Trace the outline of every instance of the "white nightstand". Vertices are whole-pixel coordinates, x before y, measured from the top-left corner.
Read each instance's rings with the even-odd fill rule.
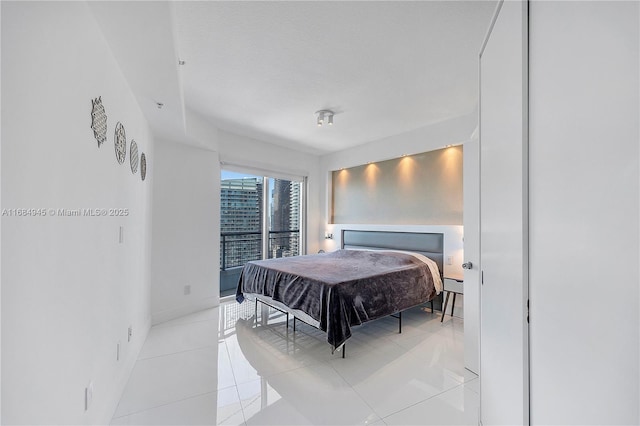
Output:
[[[453,316],[454,307],[457,294],[463,294],[463,278],[449,278],[445,277],[443,283],[443,291],[446,292],[445,300],[443,305],[442,312],[441,322],[443,321],[449,298],[452,292],[453,294],[453,299],[451,309],[451,316]]]

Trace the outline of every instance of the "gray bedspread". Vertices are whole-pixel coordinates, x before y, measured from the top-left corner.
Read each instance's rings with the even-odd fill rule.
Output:
[[[351,336],[351,327],[375,319],[396,313],[430,300],[437,296],[433,278],[427,264],[408,254],[395,252],[352,250],[339,250],[335,252],[249,262],[243,268],[237,288],[236,298],[241,304],[244,299],[244,293],[249,293],[268,296],[292,309],[301,310],[319,322],[319,328],[327,333],[327,341],[336,349]]]

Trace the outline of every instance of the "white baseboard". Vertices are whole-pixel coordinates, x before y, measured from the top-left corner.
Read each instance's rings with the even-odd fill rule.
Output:
[[[219,297],[216,296],[198,300],[193,303],[170,309],[152,313],[151,318],[151,326],[155,325],[203,310],[219,306]]]

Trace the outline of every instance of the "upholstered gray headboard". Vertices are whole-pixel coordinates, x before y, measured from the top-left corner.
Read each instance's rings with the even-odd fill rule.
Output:
[[[342,230],[342,249],[348,249],[401,250],[414,252],[422,254],[434,260],[437,264],[442,278],[443,274],[444,250],[444,235],[441,233],[428,233],[385,231]]]

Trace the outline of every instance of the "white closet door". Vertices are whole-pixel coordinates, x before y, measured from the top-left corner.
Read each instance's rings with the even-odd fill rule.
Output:
[[[498,5],[496,16],[480,57],[480,203],[481,317],[480,379],[481,383],[481,420],[483,424],[528,424],[528,372],[527,277],[527,101],[527,2],[506,1]]]
[[[480,332],[479,328],[480,320],[480,274],[479,263],[480,251],[479,228],[479,144],[477,139],[465,143],[463,152],[464,206],[463,220],[464,228],[464,262],[471,263],[471,268],[464,270],[464,363],[466,368],[474,373],[479,374],[480,351],[479,346]]]

